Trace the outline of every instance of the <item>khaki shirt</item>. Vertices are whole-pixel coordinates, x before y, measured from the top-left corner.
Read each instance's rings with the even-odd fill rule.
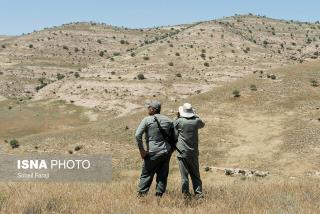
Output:
[[[145,137],[145,141],[147,146],[147,151],[148,151],[150,155],[158,154],[168,152],[172,149],[169,143],[165,141],[162,135],[154,118],[154,116],[156,116],[163,130],[167,133],[173,134],[174,130],[173,129],[173,124],[172,120],[165,116],[160,114],[156,114],[152,116],[148,116],[143,119],[137,129],[135,135],[136,142],[139,148],[139,149],[143,148],[143,143],[142,138],[144,133]]]
[[[199,155],[198,146],[198,129],[204,128],[205,124],[199,117],[186,118],[180,117],[174,121],[174,124],[175,136],[177,140],[177,144],[176,146],[179,151],[183,154],[177,153],[178,157],[186,157],[195,155],[197,156]]]

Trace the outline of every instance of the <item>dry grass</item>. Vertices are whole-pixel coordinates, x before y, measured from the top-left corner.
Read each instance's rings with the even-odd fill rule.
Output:
[[[115,182],[103,184],[11,184],[1,185],[0,209],[2,213],[318,213],[320,210],[319,199],[320,201],[320,185],[319,180],[314,180],[310,179],[297,181],[289,181],[269,179],[265,180],[244,180],[236,178],[228,178],[234,180],[228,184],[218,184],[205,182],[205,186],[206,197],[202,200],[197,200],[193,199],[186,201],[180,193],[178,186],[174,187],[172,182],[170,182],[168,192],[161,200],[157,200],[153,195],[153,191],[146,197],[141,199],[137,198],[135,194],[136,186],[131,182]]]

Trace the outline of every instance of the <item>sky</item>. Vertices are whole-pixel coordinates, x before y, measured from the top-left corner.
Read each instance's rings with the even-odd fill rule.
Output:
[[[79,21],[88,21],[101,22],[117,26],[122,26],[132,28],[139,28],[190,23],[220,18],[237,14],[246,14],[250,13],[268,16],[274,18],[314,22],[320,20],[320,0],[118,0],[114,1],[106,0],[0,0],[0,35],[19,35],[48,27],[57,26],[67,23]]]

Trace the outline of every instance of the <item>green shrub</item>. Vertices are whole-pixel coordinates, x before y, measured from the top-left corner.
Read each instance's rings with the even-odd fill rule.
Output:
[[[204,66],[209,67],[209,63],[207,61],[206,63],[205,61]]]
[[[149,60],[150,59],[149,56],[144,56],[143,59],[145,60]]]
[[[176,76],[177,77],[181,78],[183,76],[179,73],[177,73]]]
[[[78,145],[76,146],[75,146],[74,150],[77,151],[81,150],[83,147],[82,145]]]
[[[169,66],[173,66],[175,64],[173,62],[169,62],[168,64]]]
[[[257,91],[257,89],[256,85],[252,84],[250,86],[251,91]]]
[[[311,80],[311,85],[314,87],[318,87],[319,85],[319,84],[317,80]]]
[[[276,75],[273,74],[269,77],[273,80],[277,79],[276,78]]]
[[[33,45],[31,44],[29,44],[29,48],[33,48]]]
[[[240,91],[238,90],[234,90],[232,94],[235,96],[233,97],[240,97],[241,95],[240,96]]]
[[[145,78],[143,74],[141,73],[137,75],[138,80],[144,80]]]
[[[81,75],[77,72],[75,72],[74,76],[77,78],[81,77],[79,76]]]
[[[100,51],[99,54],[100,57],[103,57],[104,56],[104,52],[102,51]]]
[[[65,76],[65,75],[58,73],[57,75],[57,79],[60,80],[64,78]]]
[[[38,91],[48,85],[46,84],[48,83],[43,82],[42,81],[40,85],[36,87],[36,91]]]
[[[15,139],[14,139],[9,142],[9,143],[12,149],[18,148],[20,146],[19,142]]]
[[[68,50],[69,50],[68,46],[64,45],[63,44],[63,49]]]

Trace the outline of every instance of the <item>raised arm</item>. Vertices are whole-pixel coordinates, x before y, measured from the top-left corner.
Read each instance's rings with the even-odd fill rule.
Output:
[[[198,128],[200,129],[204,127],[205,126],[205,122],[203,122],[199,117],[198,119]]]

